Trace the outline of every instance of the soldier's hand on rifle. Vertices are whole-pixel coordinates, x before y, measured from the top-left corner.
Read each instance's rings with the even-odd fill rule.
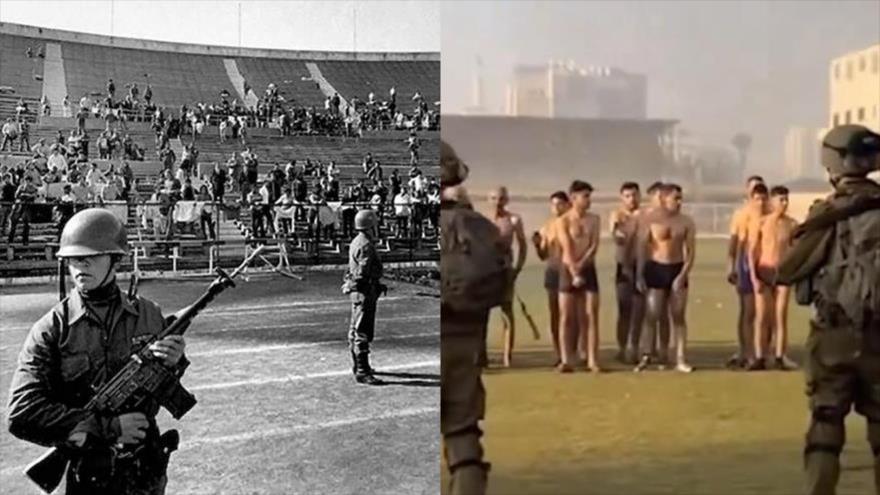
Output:
[[[120,433],[116,442],[123,444],[136,444],[141,442],[145,437],[149,423],[144,414],[139,412],[133,412],[120,415],[116,419],[118,422]]]
[[[185,343],[183,335],[170,335],[152,344],[149,348],[155,357],[162,360],[166,366],[174,367],[183,355],[185,348]]]

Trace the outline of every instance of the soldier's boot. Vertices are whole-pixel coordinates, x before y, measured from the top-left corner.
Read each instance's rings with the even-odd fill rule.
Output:
[[[805,468],[807,476],[807,494],[812,495],[835,495],[837,485],[840,475],[840,453],[845,443],[844,413],[832,407],[819,407],[814,410],[810,427],[806,437],[805,460]]]
[[[370,385],[381,385],[382,381],[374,376],[372,368],[369,363],[369,354],[366,352],[361,352],[356,355],[356,365],[355,378],[358,383]]]
[[[488,475],[490,464],[483,462],[483,451],[480,441],[481,431],[475,424],[474,428],[454,433],[445,435],[445,453],[450,476],[449,495],[482,495],[486,492]]]
[[[876,418],[868,419],[867,434],[868,440],[871,447],[874,459],[874,476],[875,492],[880,495],[880,419]]]

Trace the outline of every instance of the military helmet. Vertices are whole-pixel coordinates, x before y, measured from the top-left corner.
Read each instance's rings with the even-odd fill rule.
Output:
[[[452,146],[441,139],[440,162],[440,179],[442,187],[451,187],[459,184],[467,178],[469,171],[468,167],[460,160]]]
[[[354,226],[356,230],[365,230],[373,228],[377,225],[377,220],[376,215],[374,211],[370,209],[363,209],[358,211],[355,217],[354,222]]]
[[[880,136],[863,126],[857,125],[843,125],[835,127],[828,131],[822,141],[821,156],[821,163],[827,169],[831,176],[864,176],[873,171],[873,168],[867,169],[862,169],[854,166],[853,162],[845,160],[847,156],[864,157],[880,153]]]
[[[75,257],[108,254],[127,255],[128,248],[127,235],[125,225],[111,212],[105,209],[97,208],[90,208],[81,211],[72,216],[63,229],[60,241],[60,248],[56,255],[60,257]]]

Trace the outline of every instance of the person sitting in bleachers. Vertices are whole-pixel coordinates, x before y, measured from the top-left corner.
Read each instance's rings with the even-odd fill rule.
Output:
[[[27,104],[22,97],[20,98],[17,104],[16,109],[16,119],[20,119],[22,115],[26,115],[30,112]]]
[[[55,169],[64,174],[66,174],[68,168],[67,164],[67,160],[61,152],[61,147],[57,144],[50,147],[50,153],[47,159],[47,165],[50,169],[54,167]]]
[[[44,183],[48,184],[52,184],[61,182],[62,175],[55,166],[50,166],[46,174],[43,175],[42,179]]]
[[[46,144],[46,138],[40,138],[37,143],[33,145],[30,149],[33,159],[40,160],[44,163],[46,163],[48,159],[49,153],[49,148]]]

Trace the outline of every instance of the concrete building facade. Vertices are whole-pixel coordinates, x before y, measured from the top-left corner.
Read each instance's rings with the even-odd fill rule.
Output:
[[[829,128],[836,125],[851,124],[864,125],[876,132],[880,132],[880,43],[861,50],[848,53],[832,60],[829,69],[830,107],[828,121]]]
[[[644,75],[629,73],[617,68],[603,67],[582,68],[575,66],[573,62],[561,63],[551,61],[545,66],[517,66],[514,70],[513,79],[507,90],[507,114],[511,116],[584,119],[629,119],[646,120],[647,94],[647,80]]]
[[[786,133],[784,147],[784,174],[786,179],[811,178],[823,178],[823,170],[819,163],[819,149],[815,137],[817,132],[816,128],[798,127],[790,127]]]

